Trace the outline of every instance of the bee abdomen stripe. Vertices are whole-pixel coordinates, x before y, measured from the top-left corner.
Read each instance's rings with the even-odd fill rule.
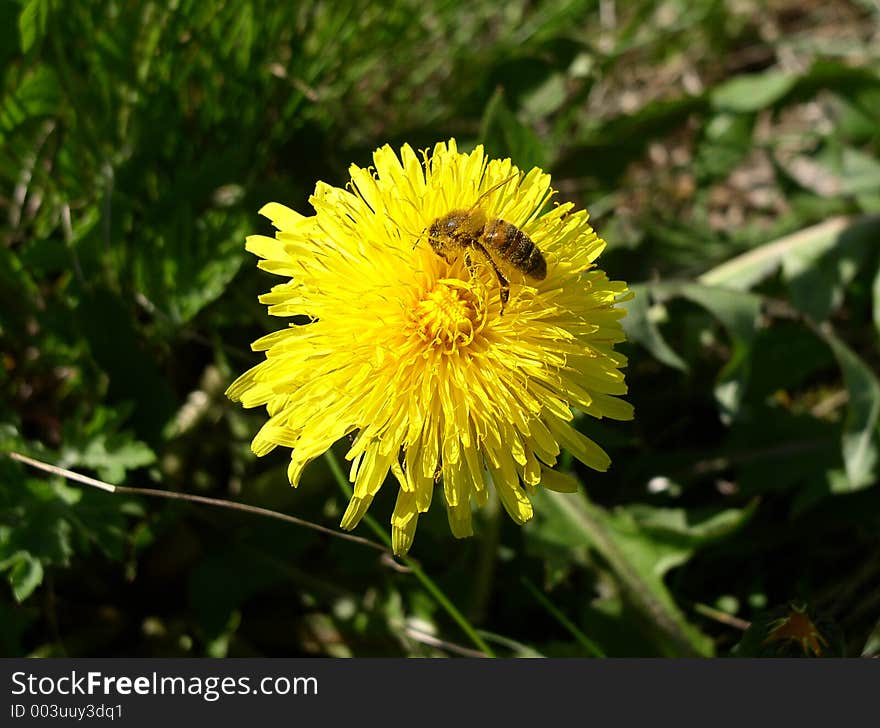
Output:
[[[505,260],[513,266],[527,275],[540,280],[546,276],[546,263],[540,251],[531,239],[517,227],[503,220],[494,220],[486,225],[484,236],[487,244],[493,249]]]
[[[528,258],[523,265],[522,269],[525,274],[536,280],[542,280],[546,278],[547,270],[546,261],[539,249],[533,245],[533,248]]]

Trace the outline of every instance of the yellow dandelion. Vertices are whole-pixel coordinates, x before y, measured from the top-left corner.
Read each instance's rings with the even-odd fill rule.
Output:
[[[570,481],[551,470],[563,446],[588,467],[604,472],[611,462],[604,450],[573,427],[573,407],[598,418],[631,419],[632,406],[617,397],[627,392],[622,369],[627,360],[613,346],[625,338],[620,324],[627,287],[593,266],[605,245],[588,224],[587,211],[574,211],[571,203],[551,205],[550,176],[536,167],[525,175],[508,160],[487,159],[482,146],[465,155],[452,139],[419,156],[406,144],[398,155],[387,145],[374,152],[372,168],[350,167],[351,183],[344,190],[319,182],[310,200],[316,214],[307,217],[275,202],[260,210],[278,230],[275,237],[248,236],[246,249],[260,257],[260,268],[288,279],[260,298],[272,315],[308,317],[255,341],[253,350],[266,352],[266,359],[237,379],[226,394],[246,407],[266,406],[270,417],[253,440],[252,451],[262,456],[279,446],[291,448],[288,478],[295,487],[306,465],[347,434],[356,433],[347,454],[354,492],[340,525],[349,531],[359,523],[390,471],[400,486],[391,520],[394,552],[404,554],[411,548],[419,515],[427,511],[441,483],[452,533],[459,538],[472,535],[471,508],[486,504],[492,486],[511,519],[521,524],[533,517],[528,494],[538,486],[568,491]],[[493,220],[507,221],[539,250],[547,269],[526,263],[499,245],[481,245]],[[457,210],[459,246],[443,246],[430,227]]]

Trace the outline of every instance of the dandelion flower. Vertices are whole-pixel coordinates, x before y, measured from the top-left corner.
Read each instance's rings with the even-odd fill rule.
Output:
[[[246,407],[266,406],[269,417],[251,444],[254,452],[263,456],[278,446],[291,448],[288,478],[295,487],[306,465],[346,435],[354,434],[348,454],[353,494],[340,526],[350,530],[359,523],[390,472],[400,487],[391,519],[394,552],[404,554],[411,548],[419,515],[427,511],[441,486],[452,532],[457,538],[472,535],[471,508],[486,504],[491,486],[512,519],[521,525],[533,516],[528,495],[538,487],[569,491],[571,481],[552,470],[562,446],[588,467],[604,472],[611,463],[604,450],[573,427],[573,407],[593,417],[632,418],[632,406],[617,397],[627,392],[622,369],[627,360],[613,346],[625,338],[620,324],[627,288],[593,266],[605,245],[588,224],[587,211],[574,211],[571,203],[551,205],[550,176],[536,167],[525,175],[508,160],[488,159],[480,145],[472,153],[460,153],[454,139],[418,156],[407,144],[397,154],[387,145],[375,151],[371,168],[350,167],[351,181],[344,190],[319,182],[310,200],[316,214],[305,216],[274,202],[259,211],[277,227],[276,237],[248,236],[246,249],[260,257],[259,268],[288,279],[260,298],[272,315],[301,319],[254,342],[252,349],[266,352],[266,359],[237,379],[226,394]],[[536,282],[496,255],[495,262],[509,281],[509,301],[503,305],[499,278],[484,255],[437,255],[425,233],[432,222],[454,210],[479,210],[492,220],[507,220],[531,239],[546,259],[546,277]]]

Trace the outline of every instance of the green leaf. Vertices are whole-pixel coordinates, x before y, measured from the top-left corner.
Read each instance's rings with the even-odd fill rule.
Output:
[[[548,161],[544,146],[533,130],[521,122],[505,102],[503,91],[499,89],[495,92],[487,105],[482,118],[480,136],[490,156],[499,158],[510,157],[517,166],[526,171],[534,167],[546,168]]]
[[[238,16],[233,22],[230,37],[235,40],[229,46],[235,50],[236,61],[239,67],[246,68],[250,62],[251,54],[257,31],[255,27],[253,6],[249,3],[243,3]]]
[[[28,268],[10,247],[0,245],[0,334],[8,337],[27,338],[27,322],[33,315],[33,306],[32,302],[37,294],[37,287]],[[7,340],[7,346],[12,342]]]
[[[240,210],[216,209],[204,212],[197,224],[193,210],[180,206],[173,209],[174,217],[166,223],[153,240],[147,241],[143,248],[134,251],[134,272],[138,288],[154,306],[178,326],[188,322],[207,305],[219,298],[238,271],[246,257],[243,240],[254,221],[252,216],[244,216]]]
[[[48,566],[68,566],[74,554],[86,554],[95,547],[109,558],[121,559],[126,555],[128,542],[127,519],[128,515],[143,515],[139,502],[125,496],[110,496],[106,493],[69,486],[55,478],[43,480],[28,477],[25,467],[7,458],[0,460],[0,571],[5,571],[17,599],[25,599],[40,583],[43,572]],[[3,440],[4,448],[27,451],[27,445],[14,437]]]
[[[842,438],[842,452],[847,476],[852,490],[868,487],[875,482],[878,459],[878,419],[880,415],[880,383],[874,373],[863,360],[827,328],[821,328],[821,334],[831,348],[841,368],[849,397],[847,417]]]
[[[522,104],[523,113],[531,120],[540,120],[545,119],[559,109],[565,101],[568,95],[567,81],[563,73],[558,72],[550,74],[540,85],[524,94]]]
[[[749,509],[740,510],[730,509],[718,512],[678,509],[665,509],[636,504],[615,508],[610,520],[622,535],[629,539],[629,548],[634,562],[650,566],[651,573],[660,580],[670,570],[686,562],[700,546],[723,537],[739,528],[751,515],[755,506],[755,502]]]
[[[874,110],[880,107],[880,86],[876,83],[857,89],[847,89],[844,93],[836,92],[834,100],[839,109],[836,115],[836,129],[844,139],[859,143],[869,142],[877,133],[876,114]]]
[[[126,471],[152,464],[156,459],[155,453],[144,443],[130,439],[131,435],[115,437],[100,435],[88,443],[84,449],[76,454],[74,459],[77,464],[96,470],[101,479],[114,484],[122,483]]]
[[[760,329],[753,345],[752,358],[752,371],[749,383],[750,398],[756,407],[762,402],[769,405],[776,401],[774,395],[781,391],[795,392],[807,387],[825,372],[835,367],[836,363],[827,345],[796,319],[775,319],[770,326]]]
[[[761,307],[761,297],[741,291],[701,285],[696,283],[663,283],[653,285],[655,291],[684,297],[707,309],[725,326],[731,338],[732,350],[730,358],[719,374],[715,390],[716,399],[721,406],[721,418],[728,423],[738,414],[749,378],[751,349],[756,333]]]
[[[22,53],[26,53],[36,42],[45,36],[50,6],[50,0],[26,0],[18,19],[20,38],[20,45]]]
[[[880,237],[880,217],[866,217],[858,220],[830,239],[823,241],[817,240],[813,246],[801,246],[790,251],[783,261],[783,276],[790,285],[793,305],[817,321],[821,321],[842,304],[845,289],[861,268],[869,252],[875,248]]]
[[[73,551],[71,523],[63,516],[69,510],[69,503],[64,501],[64,497],[76,497],[76,493],[69,490],[54,491],[48,483],[24,478],[21,467],[5,458],[0,471],[0,572],[5,572],[16,600],[22,602],[41,584],[45,565],[66,565]]]
[[[136,439],[131,432],[119,429],[128,412],[98,406],[89,421],[74,420],[65,425],[62,451],[57,464],[73,469],[80,465],[96,471],[101,479],[114,484],[121,484],[127,471],[150,465],[156,461],[155,454],[146,443]]]
[[[833,245],[839,234],[851,224],[851,218],[836,217],[767,243],[723,263],[699,276],[697,281],[708,286],[721,286],[729,289],[747,290],[777,271],[785,259],[790,255],[799,255],[810,254],[802,251],[824,250]]]
[[[873,319],[875,327],[880,334],[880,266],[879,264],[873,280],[872,288],[873,306]]]
[[[684,656],[711,655],[712,641],[690,624],[678,608],[663,581],[664,572],[688,559],[690,552],[679,544],[671,545],[669,539],[657,538],[650,528],[643,528],[635,516],[622,507],[611,513],[589,501],[585,495],[560,494],[540,489],[536,495],[536,521],[530,528],[570,548],[588,545],[599,553],[612,569],[629,598],[651,625],[661,649],[668,656]]]
[[[648,286],[641,284],[629,286],[634,295],[631,299],[623,304],[627,310],[627,314],[622,321],[623,327],[629,339],[642,345],[659,361],[671,367],[687,372],[689,366],[666,342],[652,318],[650,311],[650,290]]]
[[[736,77],[717,86],[711,93],[711,102],[716,109],[738,112],[754,112],[770,106],[783,97],[790,91],[798,79],[797,75],[775,70],[771,70],[761,73]]]
[[[174,397],[169,384],[159,369],[158,363],[134,327],[131,305],[107,289],[96,289],[83,294],[75,313],[79,330],[86,341],[95,360],[109,378],[108,403],[119,405],[125,402],[134,402],[133,425],[139,434],[148,441],[158,439],[174,408]]]
[[[761,298],[736,291],[725,291],[721,289],[690,285],[683,290],[683,295],[698,303],[714,314],[728,330],[733,344],[730,358],[719,374],[715,389],[715,396],[722,408],[722,420],[729,422],[737,415],[744,397],[750,373],[751,361],[751,350],[756,332],[761,306]]]
[[[761,297],[740,291],[687,283],[685,284],[661,284],[662,291],[674,290],[677,294],[687,298],[707,309],[726,327],[732,337],[750,344],[755,334],[757,321],[761,307]]]
[[[769,400],[754,400],[750,409],[748,418],[742,418],[733,423],[717,463],[720,472],[733,467],[740,496],[754,496],[789,493],[792,499],[791,514],[795,516],[833,494],[849,490],[848,483],[842,488],[835,483],[837,470],[846,484],[839,443],[840,425],[836,423],[814,417],[808,412],[797,413]],[[829,362],[833,358],[828,351]]]
[[[727,175],[742,161],[752,148],[752,140],[753,118],[743,115],[721,112],[708,121],[705,127],[704,138],[700,140],[694,164],[695,171],[700,179],[718,178]]]
[[[15,557],[8,577],[15,599],[20,603],[30,596],[33,592],[42,582],[44,572],[42,564],[39,559],[27,552],[18,552]],[[0,570],[5,566],[0,563]]]
[[[0,143],[4,140],[5,136],[26,120],[54,114],[57,110],[60,99],[60,88],[54,71],[46,66],[38,66],[35,70],[25,75],[16,88],[3,99],[0,105]]]
[[[857,274],[880,238],[880,216],[870,215],[857,218],[837,217],[756,248],[701,275],[698,280],[703,284],[745,290],[782,268],[783,276],[790,285],[793,305],[819,322],[842,304],[845,288]]]
[[[718,539],[723,538],[742,526],[753,514],[757,506],[757,501],[753,501],[746,509],[727,509],[719,511],[708,511],[697,509],[671,508],[660,508],[639,504],[629,506],[625,508],[643,530],[659,536],[668,535],[678,540],[680,545],[689,549],[693,549]]]
[[[876,192],[880,187],[880,162],[873,156],[851,147],[844,147],[840,163],[840,175],[842,182],[841,193],[846,194],[852,194]]]

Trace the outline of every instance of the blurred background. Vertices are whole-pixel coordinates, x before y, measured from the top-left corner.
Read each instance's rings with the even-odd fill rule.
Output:
[[[874,0],[641,0],[453,1],[156,2],[27,0],[0,3],[0,653],[6,656],[416,656],[472,654],[476,647],[429,588],[370,549],[294,526],[227,510],[96,491],[32,470],[4,456],[12,450],[116,483],[227,498],[271,508],[335,528],[347,501],[322,458],[310,465],[297,491],[287,486],[285,451],[256,460],[248,446],[266,414],[234,406],[222,394],[235,375],[260,361],[249,342],[284,325],[256,301],[275,282],[244,250],[244,235],[272,231],[256,210],[278,200],[305,214],[316,179],[342,186],[349,162],[365,165],[380,144],[427,146],[448,138],[551,171],[559,197],[587,208],[609,246],[599,265],[637,290],[626,320],[633,422],[578,421],[613,457],[609,473],[595,474],[564,458],[560,467],[582,480],[579,494],[538,493],[535,519],[520,529],[490,507],[476,514],[474,539],[453,540],[440,503],[422,520],[411,556],[497,654],[522,656],[877,655],[880,651],[880,490],[877,486],[880,398],[880,5]],[[387,531],[396,486],[389,483],[369,513]]]

